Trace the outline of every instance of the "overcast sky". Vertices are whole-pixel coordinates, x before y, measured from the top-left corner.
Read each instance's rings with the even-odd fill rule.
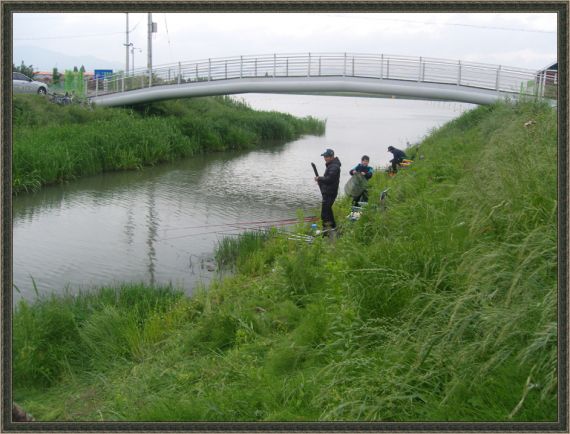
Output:
[[[263,13],[229,13],[152,13],[152,21],[157,23],[158,31],[153,37],[153,62],[155,66],[182,61],[253,54],[322,52],[343,52],[418,56],[462,60],[534,69],[541,68],[557,60],[557,33],[556,13]],[[125,47],[126,13],[18,13],[13,15],[13,60],[18,66],[22,60],[40,70],[50,71],[55,66],[61,69],[72,67],[70,57],[82,58],[88,70],[112,66],[116,69],[124,69],[126,58]],[[139,49],[135,53],[135,67],[145,67],[147,60],[147,13],[130,13],[129,17],[130,41]],[[48,57],[40,55],[41,51],[49,53]]]

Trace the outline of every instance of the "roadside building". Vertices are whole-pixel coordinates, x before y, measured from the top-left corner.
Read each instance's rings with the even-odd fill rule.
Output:
[[[39,71],[34,73],[34,75],[33,79],[47,84],[49,85],[53,83],[53,76],[52,72],[49,72]]]
[[[558,85],[558,64],[559,63],[555,62],[550,64],[538,71],[537,78],[538,83],[543,82],[548,85]]]

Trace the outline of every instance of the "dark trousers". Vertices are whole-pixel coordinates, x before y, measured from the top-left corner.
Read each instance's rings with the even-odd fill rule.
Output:
[[[336,196],[323,195],[322,200],[321,218],[322,220],[324,230],[326,226],[331,228],[335,228],[336,224],[332,208],[336,198]]]
[[[368,194],[367,190],[364,190],[361,194],[361,195],[357,197],[353,197],[353,204],[354,206],[358,206],[359,202],[368,202]]]
[[[397,167],[402,163],[403,159],[404,158],[398,158],[400,159],[395,159],[391,160],[392,166],[392,168],[393,172],[397,172]]]

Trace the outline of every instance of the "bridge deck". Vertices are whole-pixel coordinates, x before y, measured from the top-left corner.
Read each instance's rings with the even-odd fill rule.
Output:
[[[342,94],[460,101],[479,104],[489,104],[500,98],[516,98],[522,95],[543,96],[547,85],[545,73],[525,69],[450,60],[366,54],[332,53],[308,53],[304,54],[280,54],[209,59],[155,67],[152,71],[142,70],[126,74],[122,72],[88,81],[86,88],[92,101],[101,105],[120,105],[174,98],[243,93],[291,93]]]

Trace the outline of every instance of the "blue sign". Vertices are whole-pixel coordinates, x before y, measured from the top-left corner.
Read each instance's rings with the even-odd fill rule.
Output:
[[[113,73],[113,70],[111,69],[95,69],[94,72],[94,78],[97,79],[103,79],[105,76]]]

